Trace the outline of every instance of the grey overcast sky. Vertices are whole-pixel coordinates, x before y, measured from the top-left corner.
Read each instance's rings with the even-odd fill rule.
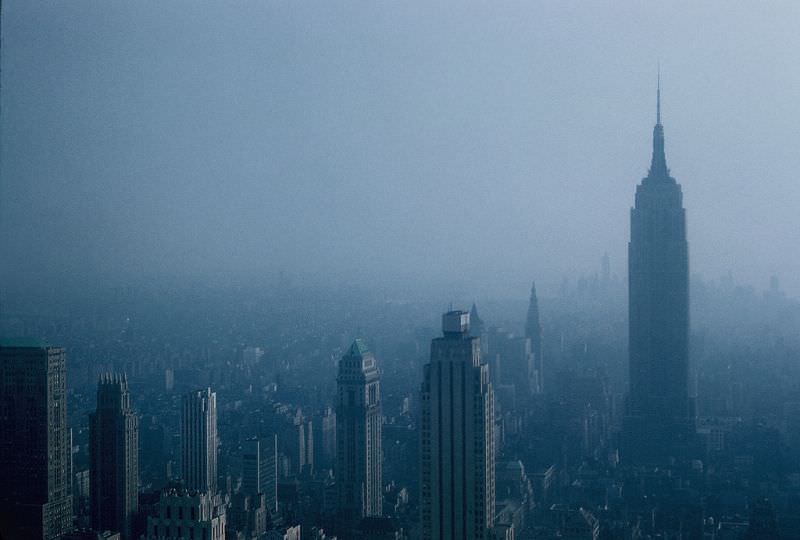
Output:
[[[692,272],[713,278],[731,271],[736,279],[763,288],[775,273],[792,295],[800,294],[800,2],[675,1],[465,2],[7,0],[3,2],[2,85],[2,184],[0,188],[2,276],[7,286],[53,284],[93,286],[151,277],[245,278],[284,272],[306,278],[407,286],[453,280],[483,292],[518,287],[524,297],[531,278],[554,287],[564,275],[595,271],[604,252],[610,253],[613,272],[625,277],[629,212],[636,186],[649,165],[658,61],[663,74],[663,111],[669,167],[683,187],[688,217]]]

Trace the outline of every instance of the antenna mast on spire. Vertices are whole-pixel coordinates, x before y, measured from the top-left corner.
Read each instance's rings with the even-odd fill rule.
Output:
[[[660,91],[660,62],[658,63],[657,80],[657,124],[661,125],[661,114]]]

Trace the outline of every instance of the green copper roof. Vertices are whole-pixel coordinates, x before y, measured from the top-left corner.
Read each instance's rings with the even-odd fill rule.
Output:
[[[350,348],[348,352],[350,356],[360,357],[364,355],[370,351],[361,339],[355,339]]]
[[[17,348],[40,348],[48,346],[47,343],[40,339],[29,337],[0,337],[0,347]]]

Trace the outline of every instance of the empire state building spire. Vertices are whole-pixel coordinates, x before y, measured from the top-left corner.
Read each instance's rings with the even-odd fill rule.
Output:
[[[653,150],[650,170],[648,176],[652,178],[669,178],[669,169],[667,169],[664,146],[664,135],[663,126],[661,123],[661,110],[660,87],[660,72],[659,70],[657,89],[657,120],[653,132]]]

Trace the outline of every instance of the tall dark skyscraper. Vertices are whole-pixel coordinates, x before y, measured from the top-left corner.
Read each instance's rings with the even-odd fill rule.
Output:
[[[489,375],[489,366],[482,361],[479,338],[469,334],[469,312],[452,311],[443,315],[443,336],[432,340],[430,363],[424,367],[424,380],[421,391],[421,483],[420,490],[421,536],[422,540],[476,540],[493,538],[495,505],[494,397]]]
[[[0,476],[0,537],[11,539],[54,539],[71,530],[72,510],[69,433],[67,429],[66,370],[64,349],[33,344],[8,342],[0,344],[0,462],[2,469]]]
[[[337,379],[338,392],[336,418],[337,435],[336,480],[338,487],[338,509],[343,519],[382,515],[382,452],[381,447],[382,421],[379,374],[374,357],[361,340],[356,339],[340,361]]]
[[[542,332],[537,293],[534,281],[531,288],[530,299],[525,328],[525,337],[530,338],[534,361],[534,368],[529,375],[532,379],[535,375],[535,380],[532,380],[530,385],[534,392],[543,392],[543,363],[542,340]]]
[[[138,508],[138,418],[131,406],[127,380],[125,376],[107,374],[102,376],[98,384],[96,412],[90,416],[90,466],[92,528],[99,531],[109,530],[121,533],[121,537],[126,540],[131,538],[132,521]]]
[[[681,187],[670,174],[665,157],[663,127],[661,123],[660,84],[657,95],[657,120],[653,133],[653,149],[650,170],[636,190],[635,205],[631,211],[631,237],[629,245],[629,391],[624,429],[623,459],[636,462],[658,461],[669,456],[678,456],[686,447],[692,428],[688,383],[689,286],[688,253],[685,211],[683,207]]]

